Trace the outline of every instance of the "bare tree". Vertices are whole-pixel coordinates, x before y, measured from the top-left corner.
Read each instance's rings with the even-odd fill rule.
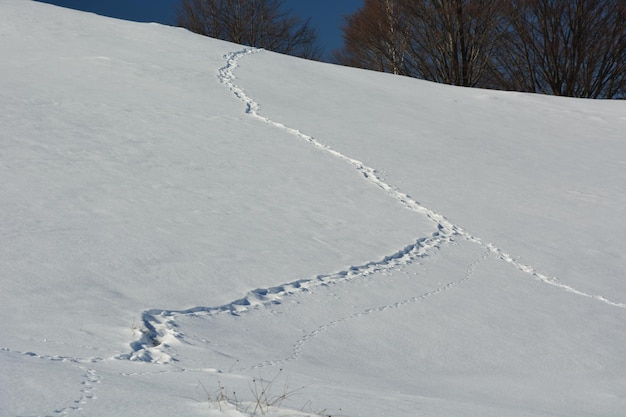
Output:
[[[489,82],[486,76],[492,60],[506,28],[509,9],[506,1],[498,0],[402,0],[404,11],[410,18],[410,53],[415,75],[424,79],[461,86],[486,86]]]
[[[310,24],[310,20],[302,21],[284,10],[284,0],[182,0],[178,12],[178,25],[200,34],[245,45],[257,47],[310,59],[321,59],[321,49],[318,45],[316,31]]]
[[[505,89],[587,98],[626,98],[626,1],[622,0],[366,0],[363,8],[347,18],[344,30],[345,48],[335,52],[336,61],[343,64],[416,77],[439,82],[463,86]]]
[[[407,25],[398,9],[400,5],[397,0],[365,0],[364,7],[346,18],[346,23],[343,28],[344,34],[344,49],[334,51],[335,60],[340,64],[402,75],[411,75],[407,65],[408,42],[407,31]]]
[[[507,89],[576,97],[595,98],[626,98],[626,3],[622,0],[518,0],[512,2],[514,10],[504,49],[497,57],[494,75],[501,87]]]
[[[344,30],[345,48],[334,54],[339,63],[416,77],[434,81],[463,86],[482,86],[486,84],[485,75],[507,23],[506,17],[508,9],[505,2],[498,0],[366,0],[363,8],[347,18]]]

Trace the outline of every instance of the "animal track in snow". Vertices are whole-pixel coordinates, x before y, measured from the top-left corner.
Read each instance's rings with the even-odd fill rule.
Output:
[[[453,235],[447,235],[439,231],[428,238],[423,238],[393,254],[389,255],[378,261],[372,261],[360,266],[352,266],[345,270],[330,274],[319,275],[313,278],[294,281],[286,284],[267,288],[260,288],[250,291],[245,297],[217,307],[198,307],[182,310],[150,310],[144,311],[142,318],[145,328],[142,332],[140,339],[132,344],[133,352],[129,354],[120,355],[116,358],[164,363],[175,360],[161,349],[161,345],[167,345],[175,340],[184,339],[184,335],[176,331],[174,324],[177,316],[186,315],[208,316],[223,313],[237,315],[247,311],[274,304],[281,303],[283,298],[297,292],[303,292],[321,286],[330,285],[339,281],[349,280],[358,277],[365,277],[378,272],[390,271],[400,266],[408,264],[426,256],[432,251],[453,240]]]
[[[61,409],[55,410],[55,413],[61,415],[68,415],[72,412],[82,410],[89,400],[90,401],[96,399],[96,398],[93,392],[96,384],[100,383],[100,377],[93,369],[89,369],[80,365],[79,368],[83,369],[85,372],[83,376],[83,380],[81,383],[82,387],[80,391],[80,398],[73,401],[72,405]]]
[[[103,359],[98,357],[80,358],[69,356],[54,355],[38,354],[34,352],[30,351],[19,351],[10,349],[6,347],[0,348],[0,352],[10,353],[13,354],[26,356],[38,359],[59,362],[68,362],[77,364],[86,363],[95,363],[103,361]]]
[[[84,372],[82,376],[80,393],[77,399],[70,400],[70,405],[54,410],[54,415],[59,415],[66,416],[75,411],[82,410],[85,405],[90,401],[96,399],[94,392],[95,385],[99,383],[101,379],[94,369],[89,366],[89,364],[97,363],[103,361],[103,359],[94,357],[88,358],[80,358],[67,356],[53,355],[43,355],[30,351],[22,352],[3,347],[0,351],[5,353],[24,356],[32,358],[36,360],[50,361],[66,363]]]
[[[459,285],[471,279],[478,265],[488,257],[492,252],[486,251],[483,255],[471,264],[467,268],[463,278],[448,283],[435,289],[407,299],[377,307],[372,307],[351,315],[334,320],[313,330],[298,340],[293,346],[293,352],[291,356],[280,360],[268,361],[239,370],[243,372],[249,371],[269,366],[281,365],[296,360],[300,357],[304,345],[309,341],[327,330],[347,321],[360,318],[369,315],[382,312],[393,309],[397,309],[405,305],[416,303],[423,300]]]
[[[282,130],[306,142],[351,165],[368,181],[374,184],[390,197],[395,199],[406,208],[426,217],[436,225],[437,230],[431,237],[421,239],[401,250],[379,261],[375,261],[329,275],[319,275],[315,278],[299,280],[276,287],[255,289],[242,298],[218,307],[199,307],[183,310],[148,310],[143,312],[142,317],[144,328],[139,339],[131,344],[132,353],[124,355],[117,355],[119,359],[139,360],[165,363],[174,360],[159,347],[171,340],[181,339],[182,335],[175,330],[174,320],[177,315],[230,313],[235,314],[280,302],[283,297],[319,285],[326,285],[332,282],[356,276],[364,276],[377,272],[408,264],[458,237],[479,245],[520,271],[544,283],[574,294],[601,302],[611,306],[626,309],[626,304],[613,301],[603,296],[590,294],[563,283],[556,278],[542,274],[532,267],[519,262],[511,255],[491,243],[486,243],[448,220],[442,215],[423,206],[406,194],[384,181],[377,175],[377,171],[360,161],[345,155],[320,142],[313,137],[259,114],[260,105],[246,94],[244,89],[235,83],[234,70],[239,66],[239,62],[242,57],[263,51],[258,49],[246,48],[224,55],[226,65],[218,70],[218,80],[230,89],[236,97],[245,104],[245,112],[255,118],[278,129]],[[418,299],[432,295],[459,283],[455,281],[432,292],[421,295]],[[401,305],[412,301],[406,300],[396,304]]]
[[[262,51],[258,49],[244,48],[243,50],[229,53],[225,55],[226,65],[219,70],[219,79],[224,84],[241,100],[246,104],[246,112],[262,121],[285,131],[306,141],[336,157],[350,163],[367,179],[376,185],[409,209],[425,216],[437,224],[438,229],[449,236],[458,235],[469,241],[477,244],[487,249],[504,261],[509,263],[520,271],[533,276],[538,280],[566,291],[585,297],[600,301],[609,305],[620,308],[626,308],[626,304],[612,301],[600,295],[589,294],[561,282],[556,277],[549,277],[538,272],[532,267],[516,261],[514,257],[491,243],[485,243],[479,238],[470,234],[458,226],[453,224],[442,215],[423,206],[406,194],[401,192],[394,187],[381,180],[374,169],[357,160],[342,154],[308,135],[258,114],[259,106],[253,99],[246,95],[244,89],[234,83],[235,76],[233,72],[239,65],[239,60],[244,56]]]

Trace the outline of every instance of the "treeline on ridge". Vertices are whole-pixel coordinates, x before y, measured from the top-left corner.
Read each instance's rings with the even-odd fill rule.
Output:
[[[344,46],[333,52],[333,60],[339,64],[418,78],[452,85],[517,91],[586,98],[626,98],[626,0],[364,0],[363,7],[346,17],[343,29]],[[315,31],[309,20],[303,21],[284,10],[284,0],[182,0],[178,22],[180,26],[205,35],[310,59],[320,59],[322,55]]]

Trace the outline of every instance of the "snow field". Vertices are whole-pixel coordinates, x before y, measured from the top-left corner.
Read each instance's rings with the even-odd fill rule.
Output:
[[[0,222],[2,286],[0,333],[0,415],[250,415],[251,382],[280,376],[277,386],[296,389],[275,415],[308,415],[326,408],[331,415],[619,416],[626,407],[626,355],[623,218],[626,177],[626,109],[621,102],[586,101],[456,88],[305,61],[195,36],[179,29],[117,21],[28,1],[10,0],[0,5],[0,98],[2,134],[0,138]],[[239,408],[214,400],[219,385],[237,392]]]

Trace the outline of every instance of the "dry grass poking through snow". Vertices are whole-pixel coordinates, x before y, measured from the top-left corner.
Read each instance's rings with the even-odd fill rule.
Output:
[[[280,383],[279,378],[284,370],[280,369],[272,379],[255,378],[248,384],[251,400],[246,401],[239,398],[237,392],[229,389],[218,379],[215,391],[209,391],[203,383],[199,382],[206,395],[210,409],[210,416],[231,417],[251,417],[255,416],[278,417],[334,417],[327,410],[315,411],[304,411],[311,408],[310,400],[299,410],[293,410],[282,407],[286,400],[293,399],[294,395],[305,388],[299,387],[295,389],[290,388],[288,379]]]

